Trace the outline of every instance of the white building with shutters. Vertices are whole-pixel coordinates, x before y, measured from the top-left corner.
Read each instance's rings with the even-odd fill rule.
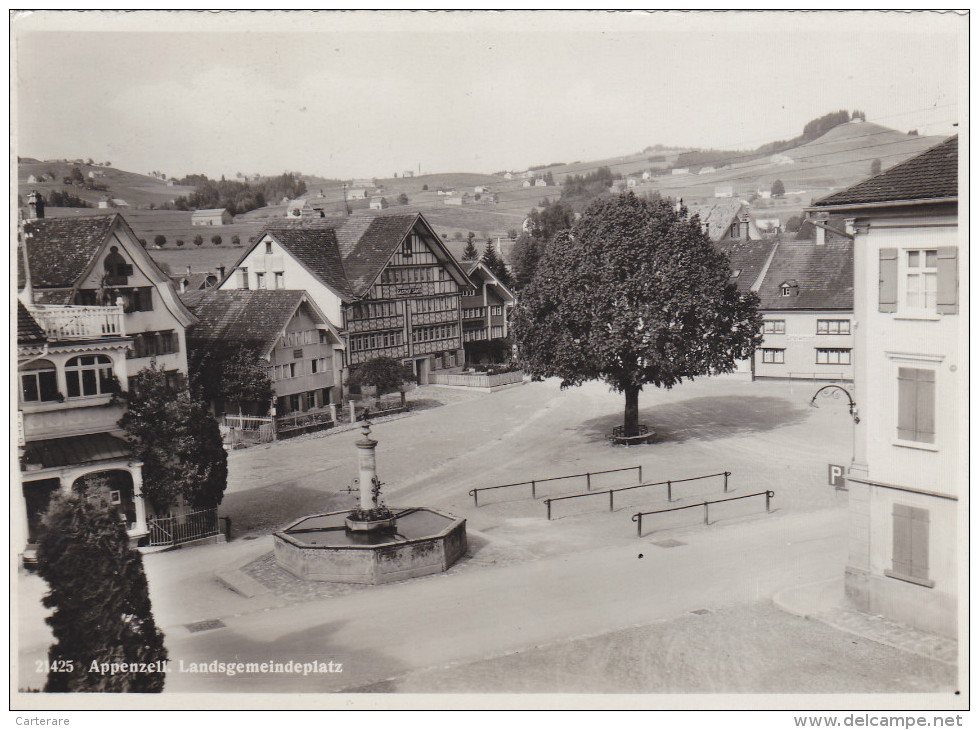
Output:
[[[965,232],[958,228],[958,139],[954,137],[918,156],[816,203],[814,209],[854,220],[854,395],[860,420],[855,429],[854,457],[848,473],[850,527],[848,561],[845,574],[846,596],[859,609],[889,617],[924,630],[953,637],[967,614],[960,602],[967,570],[967,510],[961,502],[967,497],[968,334],[965,304],[968,292]]]

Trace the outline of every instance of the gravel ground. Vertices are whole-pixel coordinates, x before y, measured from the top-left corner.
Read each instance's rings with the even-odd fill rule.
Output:
[[[650,625],[565,642],[462,665],[435,668],[357,689],[362,692],[468,693],[762,693],[767,694],[798,693],[802,687],[806,693],[899,693],[948,692],[950,699],[955,689],[956,669],[945,664],[931,661],[831,628],[823,624],[788,615],[767,602],[687,615]]]

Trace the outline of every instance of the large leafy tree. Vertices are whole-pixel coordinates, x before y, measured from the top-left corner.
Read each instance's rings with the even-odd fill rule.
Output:
[[[417,381],[410,366],[405,365],[392,357],[376,357],[352,368],[347,381],[348,387],[359,388],[366,386],[376,388],[377,394],[381,395],[399,390],[405,384]]]
[[[239,411],[247,410],[251,415],[267,415],[274,394],[274,390],[267,364],[251,347],[239,346],[226,351],[216,351],[212,349],[191,348],[188,354],[189,369],[192,374],[192,391],[205,403],[212,403],[219,400],[224,401],[226,410],[230,405]]]
[[[161,671],[104,673],[90,671],[93,662],[140,663],[161,662],[167,658],[163,635],[155,625],[141,555],[130,547],[125,529],[95,488],[56,497],[45,516],[37,554],[39,575],[47,582],[49,590],[43,599],[44,606],[54,610],[48,619],[55,641],[48,651],[50,670],[45,687],[46,692],[162,692],[166,675]]]
[[[142,370],[129,380],[129,390],[126,396],[127,409],[119,423],[126,433],[126,438],[131,446],[133,458],[143,463],[143,494],[158,512],[168,510],[181,495],[194,509],[207,509],[219,506],[227,485],[227,459],[217,422],[200,402],[194,399],[186,387],[175,387],[169,383],[163,370],[153,365]]]
[[[677,210],[667,200],[647,201],[629,193],[595,201],[571,230],[557,235],[544,250],[534,280],[523,290],[513,321],[519,355],[526,371],[536,378],[559,377],[562,387],[577,386],[588,380],[601,380],[625,395],[624,436],[638,435],[638,395],[646,384],[668,389],[685,379],[733,371],[738,360],[749,357],[760,340],[761,319],[754,293],[741,293],[730,281],[729,259],[712,244],[696,217],[688,219],[686,209]]]

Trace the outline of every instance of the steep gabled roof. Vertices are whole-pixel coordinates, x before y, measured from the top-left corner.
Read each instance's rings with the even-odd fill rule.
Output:
[[[360,294],[372,284],[377,275],[388,261],[414,225],[418,215],[392,215],[373,218],[358,239],[356,244],[350,252],[344,255],[344,266],[351,289],[356,294]]]
[[[254,349],[263,356],[268,354],[306,296],[304,290],[215,290],[211,289],[186,292],[181,298],[198,318],[199,322],[187,331],[188,346],[193,349],[226,350],[230,347],[242,346]]]
[[[847,238],[830,240],[818,247],[814,241],[781,241],[758,291],[761,310],[826,309],[853,309],[853,241]],[[788,282],[798,285],[798,295],[794,292],[789,296],[781,296],[781,285]]]
[[[47,338],[44,331],[24,305],[18,300],[17,307],[17,340],[18,344],[39,344],[45,342]]]
[[[698,214],[701,224],[708,224],[707,233],[714,242],[720,240],[729,229],[733,223],[737,222],[739,214],[744,206],[739,200],[722,200],[703,204],[685,204],[690,218]]]
[[[335,228],[321,226],[290,226],[279,228],[268,228],[266,233],[293,255],[296,259],[325,284],[333,289],[343,298],[350,298],[350,289],[338,247]]]
[[[25,247],[32,286],[36,288],[66,288],[71,289],[88,268],[115,222],[117,215],[42,219],[27,221],[24,225]]]
[[[489,280],[491,284],[495,285],[503,294],[505,299],[509,301],[515,301],[516,297],[510,289],[480,260],[463,262],[462,267],[467,276],[471,278],[475,275],[483,281]],[[474,284],[478,283],[476,279],[472,279]]]
[[[752,291],[758,283],[759,277],[764,271],[774,249],[779,243],[777,239],[746,240],[727,240],[714,244],[729,257],[732,273],[732,282],[736,284],[741,291]]]
[[[914,157],[862,182],[815,202],[812,207],[844,206],[906,201],[953,199],[958,197],[958,136],[956,135]]]

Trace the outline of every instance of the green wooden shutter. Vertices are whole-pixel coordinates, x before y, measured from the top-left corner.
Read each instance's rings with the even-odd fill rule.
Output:
[[[913,368],[899,368],[898,377],[898,412],[897,435],[899,439],[908,440],[915,440],[916,432],[916,424],[915,411],[917,404],[917,379]]]
[[[912,538],[911,515],[911,508],[904,505],[894,504],[892,511],[893,534],[892,545],[892,570],[897,574],[903,576],[910,576],[912,564],[911,552]]]
[[[937,252],[937,296],[936,303],[938,313],[947,314],[956,314],[958,310],[957,301],[958,276],[957,257],[957,247],[938,247]]]
[[[879,252],[879,312],[896,312],[898,299],[898,253],[896,248],[882,248]]]
[[[911,566],[909,575],[917,580],[927,581],[929,577],[929,514],[928,510],[920,508],[909,508],[910,548],[910,558]]]
[[[916,417],[915,421],[916,441],[935,443],[935,371],[919,369],[915,371],[917,380],[915,413]]]

